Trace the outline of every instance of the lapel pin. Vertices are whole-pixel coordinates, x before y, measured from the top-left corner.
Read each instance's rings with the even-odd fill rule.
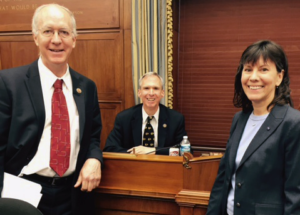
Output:
[[[163,124],[163,127],[166,128],[167,126],[167,124]]]
[[[83,91],[79,88],[76,89],[77,93],[81,94],[82,92]]]
[[[270,127],[267,127],[268,132],[270,129]]]

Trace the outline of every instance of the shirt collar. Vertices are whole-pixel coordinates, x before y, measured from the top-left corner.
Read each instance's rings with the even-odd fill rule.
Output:
[[[144,124],[147,120],[148,115],[144,109],[144,106],[142,109],[143,122]],[[160,108],[158,106],[158,109],[154,115],[155,120],[158,122]]]
[[[45,89],[49,89],[50,90],[53,86],[54,82],[58,79],[62,79],[67,89],[72,89],[72,84],[69,69],[69,65],[67,65],[67,69],[65,74],[61,77],[59,78],[52,73],[44,64],[42,61],[41,56],[38,60],[38,65],[39,73],[41,80],[41,81],[45,87]]]

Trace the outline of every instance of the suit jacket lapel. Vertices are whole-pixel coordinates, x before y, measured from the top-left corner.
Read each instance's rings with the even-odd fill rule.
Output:
[[[133,116],[131,122],[132,134],[133,138],[134,146],[138,146],[142,144],[142,105],[139,105],[141,106],[137,108],[133,114]]]
[[[247,159],[253,154],[264,142],[277,128],[281,123],[286,113],[288,106],[277,106],[276,104],[269,115],[249,145],[240,163],[238,168],[240,168]]]
[[[235,129],[230,140],[232,143],[231,147],[229,151],[229,161],[230,171],[231,175],[232,175],[235,169],[235,160],[237,151],[245,126],[250,115],[250,113],[247,113],[241,112],[241,114],[239,118]]]
[[[35,61],[35,62],[31,64],[27,72],[27,79],[25,79],[25,84],[26,86],[36,115],[39,127],[39,137],[40,135],[41,137],[44,126],[45,120],[45,110],[43,96],[41,84],[38,67],[37,61]]]
[[[74,69],[69,68],[72,81],[73,89],[73,95],[77,108],[79,116],[79,120],[80,136],[80,144],[82,139],[85,125],[85,100],[84,93],[80,93],[85,89],[82,89],[82,81],[78,74],[73,70]]]
[[[158,139],[157,137],[158,143],[158,147],[164,147],[165,145],[167,135],[168,122],[166,110],[164,106],[160,105],[159,119],[158,122]],[[164,124],[167,125],[167,126],[163,126]]]

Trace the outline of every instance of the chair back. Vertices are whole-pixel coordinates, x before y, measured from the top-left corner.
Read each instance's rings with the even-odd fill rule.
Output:
[[[0,198],[0,214],[3,215],[43,215],[39,210],[29,203],[21,200],[8,198]]]

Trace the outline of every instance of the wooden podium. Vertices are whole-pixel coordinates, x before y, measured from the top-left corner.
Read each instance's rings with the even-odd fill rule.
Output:
[[[96,197],[95,204],[97,214],[106,215],[140,215],[144,214],[185,215],[204,215],[208,204],[210,192],[217,174],[219,163],[221,156],[216,156],[200,157],[194,158],[189,154],[183,157],[177,157],[154,155],[141,155],[114,153],[104,153],[104,168],[102,172],[102,179],[99,187],[95,192]]]

